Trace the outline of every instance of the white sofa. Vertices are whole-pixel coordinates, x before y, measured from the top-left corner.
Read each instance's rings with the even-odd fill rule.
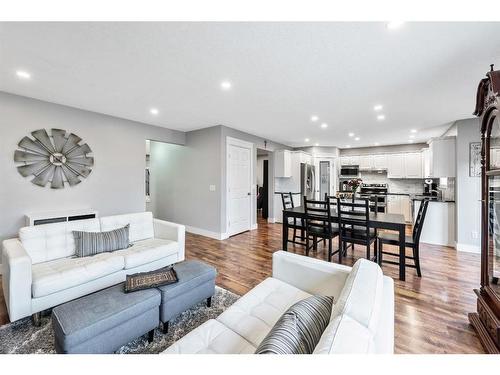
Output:
[[[162,353],[167,354],[219,353],[223,354],[254,353],[258,346],[284,312],[296,302],[314,294],[334,296],[335,299],[330,322],[315,349],[314,354],[357,353],[394,353],[394,285],[392,279],[383,275],[379,266],[375,263],[362,259],[357,261],[353,268],[281,251],[273,253],[273,270],[272,277],[266,279],[242,297],[216,319],[209,320],[177,341]]]
[[[20,229],[18,238],[3,241],[2,264],[2,285],[10,320],[14,321],[79,297],[119,283],[125,280],[127,274],[153,270],[184,260],[185,244],[185,226],[155,219],[150,212],[111,216],[85,220],[26,227]],[[112,230],[130,224],[129,237],[133,246],[126,249],[80,258],[75,256],[75,247],[72,230],[95,232]]]

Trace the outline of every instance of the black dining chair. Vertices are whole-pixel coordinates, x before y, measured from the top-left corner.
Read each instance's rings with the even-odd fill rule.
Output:
[[[304,219],[294,218],[288,218],[288,227],[293,229],[293,239],[287,241],[299,245],[305,246],[305,242],[299,242],[295,239],[299,238],[303,241],[305,241],[305,232],[306,228]],[[294,208],[293,196],[291,192],[287,193],[281,193],[281,197],[284,210]],[[300,231],[300,236],[297,235],[297,231]]]
[[[405,260],[409,259],[413,260],[413,264],[405,264],[405,267],[416,268],[418,277],[421,277],[421,272],[419,254],[419,246],[420,238],[429,202],[429,200],[427,199],[422,201],[413,227],[412,236],[405,236],[405,248],[411,248],[413,255],[408,257],[405,253]],[[387,260],[383,260],[383,255],[387,255],[399,258],[399,253],[394,253],[382,250],[384,244],[399,246],[399,236],[395,233],[385,232],[378,235],[378,264],[386,263],[399,265],[399,261]]]
[[[370,212],[369,199],[353,198],[343,199],[337,197],[337,209],[340,234],[339,238],[342,249],[342,253],[346,254],[347,244],[351,244],[354,250],[354,245],[361,245],[366,247],[366,258],[371,261],[371,245],[375,242],[374,251],[375,257],[377,246],[377,233],[375,229],[369,227],[369,218]]]
[[[331,260],[333,255],[338,252],[340,255],[340,246],[337,251],[333,252],[333,239],[339,235],[338,226],[332,223],[330,199],[324,201],[310,200],[305,195],[303,198],[304,209],[306,221],[306,256],[308,256],[311,247],[315,250],[317,250],[318,239],[328,241],[328,252],[327,256],[329,263]],[[312,244],[310,247],[310,240],[312,237]]]

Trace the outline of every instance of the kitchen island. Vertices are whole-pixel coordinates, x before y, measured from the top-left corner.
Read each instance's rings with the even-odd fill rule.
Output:
[[[420,239],[420,243],[425,243],[446,246],[455,247],[456,238],[455,227],[455,202],[451,200],[430,200],[429,203]],[[419,197],[412,198],[413,212],[417,213],[423,198]],[[416,215],[413,215],[414,220]]]

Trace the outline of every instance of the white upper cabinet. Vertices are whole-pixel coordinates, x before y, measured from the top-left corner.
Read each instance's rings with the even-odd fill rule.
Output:
[[[431,176],[431,168],[430,151],[428,148],[422,150],[422,168],[423,178],[430,178]]]
[[[285,178],[291,177],[292,173],[292,169],[291,152],[288,150],[280,150],[275,152],[275,177],[287,177]]]
[[[388,155],[388,170],[387,174],[388,178],[405,178],[405,171],[404,154],[392,154]]]
[[[423,178],[422,171],[422,152],[415,152],[413,153],[404,153],[405,178]]]
[[[376,169],[387,169],[388,167],[388,158],[386,154],[381,154],[377,155],[373,155],[373,168]]]
[[[434,139],[429,143],[430,161],[430,177],[436,178],[447,177],[456,177],[456,165],[455,142],[455,137],[448,137],[450,138]]]
[[[359,169],[364,170],[368,170],[373,169],[373,155],[362,155],[360,156],[359,157]]]

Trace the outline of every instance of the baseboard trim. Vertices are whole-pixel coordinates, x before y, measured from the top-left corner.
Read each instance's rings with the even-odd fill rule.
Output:
[[[480,246],[473,245],[467,244],[463,244],[457,243],[456,246],[457,251],[473,253],[475,253],[479,254],[480,252]]]
[[[228,238],[226,234],[225,233],[221,233],[210,231],[204,229],[198,228],[191,226],[186,225],[185,227],[187,232],[218,240],[222,240]]]
[[[252,224],[251,229],[252,230],[254,230],[258,228],[258,224]]]
[[[275,223],[275,218],[268,218],[267,221],[269,223]]]

